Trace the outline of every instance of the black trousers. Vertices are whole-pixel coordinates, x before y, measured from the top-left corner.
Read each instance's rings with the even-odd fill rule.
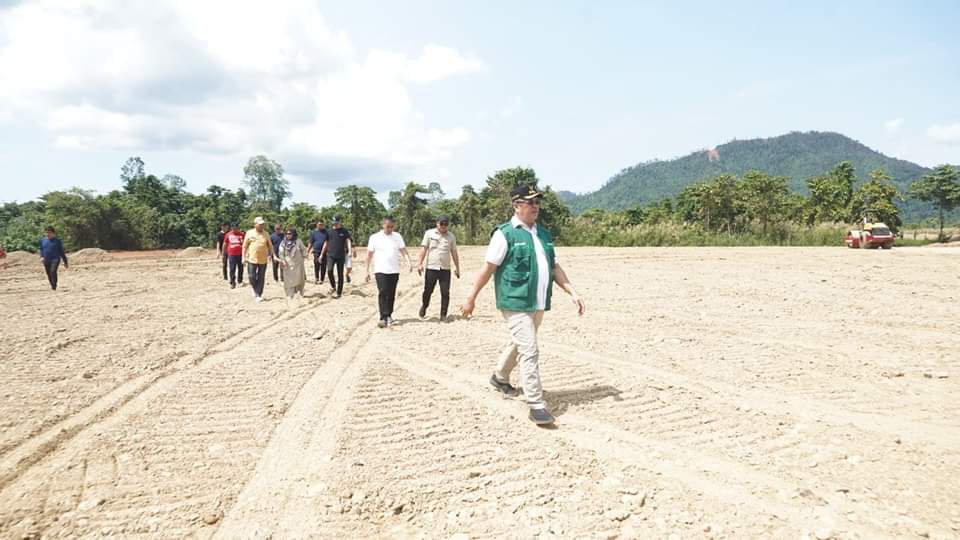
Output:
[[[229,280],[232,286],[239,282],[241,285],[243,282],[244,265],[242,255],[232,255],[227,258],[229,262]]]
[[[223,278],[224,280],[228,280],[228,256],[225,251],[222,256],[222,268]]]
[[[337,295],[341,295],[342,293],[344,278],[344,269],[345,259],[339,259],[331,257],[328,257],[328,277],[331,288],[335,288]],[[336,268],[336,281],[335,281],[334,271]]]
[[[273,276],[275,281],[283,281],[283,270],[280,266],[279,260],[275,257],[272,262],[272,266]]]
[[[262,297],[266,276],[266,272],[267,264],[260,264],[248,263],[248,270],[249,280],[254,292],[257,297]]]
[[[440,316],[444,319],[447,315],[450,299],[449,294],[451,282],[451,270],[441,270],[427,269],[425,273],[425,284],[422,299],[422,306],[425,311],[429,306],[432,294],[438,281],[440,285],[441,299],[441,307]]]
[[[60,263],[60,259],[50,260],[44,259],[43,262],[45,270],[49,283],[51,286],[52,290],[56,290],[58,285],[58,271]]]
[[[380,321],[392,316],[395,300],[397,287],[399,279],[399,274],[392,274],[376,273],[375,276],[379,292],[378,299],[380,317]]]
[[[314,253],[314,264],[315,280],[322,283],[326,275],[327,261],[325,257],[321,257],[321,253]]]

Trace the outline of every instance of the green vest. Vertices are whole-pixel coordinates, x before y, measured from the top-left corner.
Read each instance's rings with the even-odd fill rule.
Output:
[[[507,254],[495,273],[496,306],[500,310],[526,312],[537,312],[538,265],[532,234],[522,227],[514,227],[510,221],[498,227],[507,240]],[[549,283],[547,287],[545,310],[550,310],[554,274],[555,254],[552,237],[546,229],[537,226],[537,235],[545,252],[548,265]]]

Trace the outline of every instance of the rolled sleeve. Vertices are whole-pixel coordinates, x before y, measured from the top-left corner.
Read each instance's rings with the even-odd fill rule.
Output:
[[[508,249],[507,241],[502,231],[498,230],[491,236],[491,239],[486,251],[485,258],[486,262],[499,266],[503,263]]]

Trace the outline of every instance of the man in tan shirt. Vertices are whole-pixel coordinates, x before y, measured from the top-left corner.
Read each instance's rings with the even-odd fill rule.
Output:
[[[264,227],[265,220],[259,216],[254,219],[255,228],[246,233],[243,245],[243,256],[248,265],[248,275],[253,291],[254,299],[258,302],[262,301],[262,297],[265,279],[267,264],[273,260],[273,244]]]
[[[419,274],[425,273],[425,284],[419,316],[425,318],[432,294],[439,280],[441,293],[441,300],[440,321],[446,321],[449,304],[449,293],[451,281],[451,259],[453,263],[454,273],[459,280],[460,275],[458,255],[455,236],[449,230],[449,217],[444,215],[438,218],[436,228],[426,231],[422,241],[418,269]]]

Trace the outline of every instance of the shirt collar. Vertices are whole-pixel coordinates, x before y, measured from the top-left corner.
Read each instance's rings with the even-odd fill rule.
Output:
[[[527,227],[515,214],[511,220],[511,224],[513,228],[521,227],[529,231],[535,231],[537,226],[535,222],[532,227]]]

